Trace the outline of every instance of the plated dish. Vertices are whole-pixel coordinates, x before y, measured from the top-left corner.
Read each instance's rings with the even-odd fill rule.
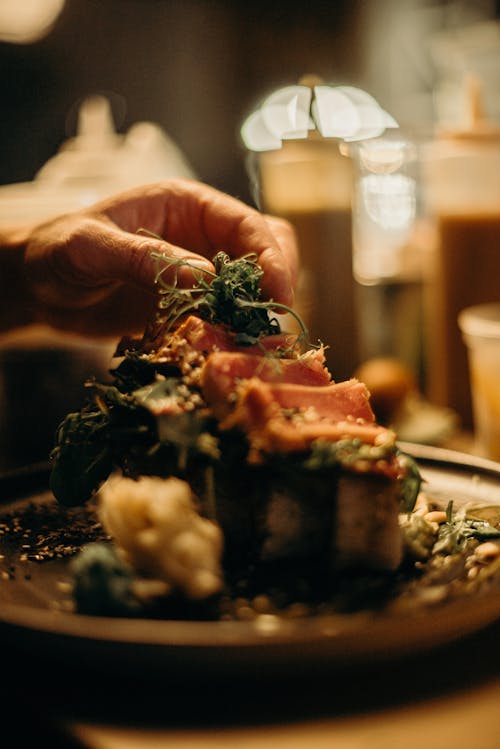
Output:
[[[89,381],[89,401],[61,422],[51,460],[50,479],[29,490],[26,471],[8,490],[0,521],[0,623],[5,635],[56,659],[71,649],[93,664],[116,658],[128,668],[194,667],[299,670],[353,660],[387,657],[452,640],[497,618],[500,608],[500,473],[496,465],[443,454],[425,454],[415,446],[399,443],[393,429],[377,422],[366,385],[356,379],[336,383],[325,365],[323,344],[311,345],[304,327],[296,334],[282,332],[273,302],[260,301],[261,270],[253,257],[232,260],[222,252],[214,258],[215,273],[184,291],[175,285],[175,261],[157,256],[160,299],[157,317],[141,339],[121,341],[108,382]]]
[[[54,508],[54,500],[47,488],[48,475],[37,469],[35,473],[41,491],[33,492],[33,476],[28,472],[8,476],[2,488],[2,508],[0,546],[0,630],[4,647],[18,646],[27,654],[50,659],[54,667],[70,658],[99,669],[109,662],[118,673],[122,669],[160,674],[167,669],[181,670],[184,674],[203,669],[209,674],[228,675],[242,672],[270,674],[314,672],[344,664],[362,663],[391,658],[443,645],[476,631],[500,618],[500,582],[486,591],[476,590],[449,600],[434,600],[417,610],[361,611],[350,614],[328,614],[289,619],[278,619],[268,616],[250,621],[165,621],[149,619],[95,617],[76,614],[68,610],[69,563],[72,545],[96,540],[100,530],[81,514],[81,509],[63,509],[61,513],[76,513],[79,518],[71,536],[66,522],[58,528],[60,507]],[[436,448],[404,444],[405,450],[413,451],[421,468],[428,494],[444,505],[452,498],[459,506],[470,503],[485,508],[500,506],[500,468],[497,464]],[[40,560],[26,558],[27,548],[37,544],[40,532],[46,540],[51,532],[57,553]],[[18,529],[7,533],[6,526],[15,515],[19,520],[15,525]],[[25,537],[23,517],[29,520],[30,533]],[[46,554],[46,543],[41,543],[41,555]],[[4,486],[15,499],[9,501]]]
[[[261,270],[253,256],[232,260],[224,253],[217,253],[210,281],[199,276],[191,289],[179,289],[170,277],[178,262],[157,255],[160,296],[158,314],[141,339],[121,341],[108,382],[89,381],[89,401],[61,422],[52,456],[51,489],[62,506],[79,506],[95,500],[98,519],[112,540],[112,546],[95,544],[83,550],[73,565],[73,598],[78,613],[170,619],[242,619],[264,614],[287,616],[324,611],[334,595],[334,611],[356,608],[353,598],[386,593],[406,556],[398,515],[412,511],[421,481],[415,462],[397,446],[395,431],[377,422],[366,385],[355,378],[337,383],[325,365],[324,345],[311,343],[301,321],[299,333],[283,332],[272,302],[260,301]],[[369,578],[365,586],[356,571]]]

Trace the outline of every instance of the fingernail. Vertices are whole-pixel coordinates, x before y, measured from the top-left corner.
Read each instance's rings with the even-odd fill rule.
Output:
[[[181,259],[190,264],[188,265],[194,269],[198,269],[202,271],[208,271],[213,270],[213,264],[209,260],[202,258],[193,258],[188,256]]]
[[[203,271],[209,271],[213,270],[213,264],[208,261],[202,262],[204,261],[194,261],[191,265]]]

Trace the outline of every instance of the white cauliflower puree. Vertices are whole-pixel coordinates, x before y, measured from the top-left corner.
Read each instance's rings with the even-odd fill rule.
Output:
[[[139,574],[162,580],[172,589],[179,589],[190,599],[203,599],[219,591],[223,584],[221,560],[223,547],[223,535],[219,526],[210,520],[200,516],[195,506],[191,489],[188,483],[177,478],[140,477],[137,481],[114,474],[99,491],[99,516],[104,529],[112,538],[127,561]]]

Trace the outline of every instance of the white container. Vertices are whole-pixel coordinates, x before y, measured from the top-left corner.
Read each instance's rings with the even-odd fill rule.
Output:
[[[459,327],[467,347],[470,377],[470,390],[472,402],[475,435],[478,451],[486,457],[500,461],[500,302],[498,303],[476,305],[462,310],[458,318]]]

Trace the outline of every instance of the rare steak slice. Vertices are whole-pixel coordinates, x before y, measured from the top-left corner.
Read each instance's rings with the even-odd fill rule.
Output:
[[[228,413],[234,405],[240,385],[250,380],[267,383],[281,384],[285,383],[303,386],[319,387],[331,383],[331,377],[324,365],[324,354],[321,349],[311,351],[297,358],[290,359],[264,355],[259,356],[238,352],[217,352],[208,357],[201,374],[200,383],[204,397],[219,418]]]

